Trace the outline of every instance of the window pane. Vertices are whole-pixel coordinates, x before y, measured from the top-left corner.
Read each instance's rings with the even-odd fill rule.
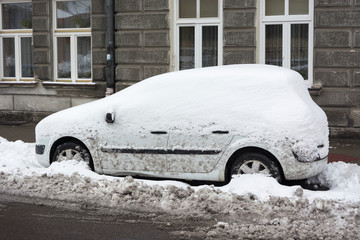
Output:
[[[265,0],[266,5],[265,8],[265,14],[266,16],[279,15],[284,15],[285,11],[284,0]]]
[[[58,78],[71,78],[71,69],[70,50],[70,37],[58,37],[57,40],[57,48],[58,46],[57,52],[58,56],[57,57]]]
[[[309,25],[307,24],[292,24],[291,27],[291,69],[295,70],[301,74],[306,81],[308,78],[308,41]]]
[[[77,54],[78,74],[78,78],[91,78],[91,38],[89,37],[78,37],[77,40],[77,49],[78,53]]]
[[[200,16],[201,18],[212,17],[218,17],[218,0],[200,0]]]
[[[22,73],[22,77],[34,77],[33,66],[33,48],[32,41],[30,37],[23,37],[25,38],[21,38],[21,59]]]
[[[3,57],[4,61],[3,65],[4,73],[4,77],[15,77],[15,49],[14,38],[3,38]]]
[[[194,52],[195,42],[194,27],[180,27],[179,32],[180,32],[179,41],[180,54],[179,59],[179,68],[180,70],[194,68],[195,60],[195,50]]]
[[[289,0],[289,13],[290,15],[294,15],[309,14],[309,0]]]
[[[282,25],[266,25],[266,29],[265,52],[265,63],[273,65],[282,66],[282,58],[283,60],[282,51]]]
[[[2,19],[3,29],[31,29],[32,27],[32,3],[5,3],[7,4],[2,4]]]
[[[57,28],[89,28],[90,26],[90,0],[86,1],[87,0],[84,0],[80,1],[60,1],[56,2],[57,25]]]
[[[218,62],[218,27],[216,26],[203,26],[202,29],[202,67],[212,66],[216,66]]]
[[[196,18],[196,0],[179,0],[179,17],[182,18]]]

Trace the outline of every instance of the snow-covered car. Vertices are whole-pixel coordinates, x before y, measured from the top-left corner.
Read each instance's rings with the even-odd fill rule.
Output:
[[[227,181],[235,174],[252,173],[262,173],[271,175],[280,181],[284,179],[291,180],[308,178],[321,172],[327,164],[328,146],[328,125],[326,115],[312,100],[301,76],[295,71],[280,67],[264,65],[228,65],[167,73],[147,79],[106,98],[58,112],[43,119],[36,127],[36,153],[38,160],[47,167],[53,162],[73,159],[86,161],[92,170],[101,174],[142,176],[192,180]]]

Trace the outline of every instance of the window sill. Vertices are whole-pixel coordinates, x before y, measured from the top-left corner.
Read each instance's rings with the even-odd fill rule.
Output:
[[[4,81],[0,80],[0,87],[34,87],[36,86],[38,82],[36,81]]]
[[[95,88],[97,84],[93,82],[74,82],[76,83],[70,82],[63,82],[49,81],[46,81],[42,82],[42,85],[47,88],[57,88],[61,87],[66,88],[77,88],[81,87],[86,88]]]

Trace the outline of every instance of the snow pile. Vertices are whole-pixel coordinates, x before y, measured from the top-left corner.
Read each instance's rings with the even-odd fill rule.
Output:
[[[35,158],[35,143],[25,143],[20,140],[14,142],[10,142],[6,139],[0,136],[0,168],[12,169],[19,168],[40,167],[40,165]]]
[[[73,193],[67,189],[62,189],[68,184],[53,184],[48,179],[58,179],[57,181],[62,182],[66,181],[71,182],[72,187],[76,186],[76,181],[93,183],[93,187],[87,187],[87,190],[92,191],[94,195],[104,192],[123,191],[122,188],[129,188],[137,190],[146,189],[163,192],[165,188],[170,188],[164,192],[177,187],[179,192],[185,191],[189,194],[207,192],[211,191],[224,193],[228,196],[235,195],[239,196],[252,195],[262,201],[266,201],[273,197],[286,197],[292,199],[299,197],[304,197],[312,201],[317,198],[332,200],[338,200],[356,202],[360,202],[360,165],[337,162],[328,164],[324,172],[311,180],[330,187],[330,191],[316,192],[307,190],[303,190],[298,186],[289,187],[278,184],[276,180],[272,178],[260,175],[245,175],[235,176],[229,184],[221,187],[202,186],[196,187],[177,181],[163,181],[135,180],[130,177],[124,178],[99,175],[91,171],[85,163],[73,161],[56,162],[47,168],[42,167],[37,161],[35,157],[33,143],[25,143],[21,141],[10,142],[5,139],[0,137],[0,169],[2,176],[2,190],[6,192],[11,191],[15,194],[26,194],[28,188],[27,183],[38,186],[36,192],[41,192],[48,188],[53,188],[52,192],[62,192],[64,195]],[[76,198],[67,197],[69,201],[76,200]],[[19,186],[16,184],[20,181],[25,181]],[[15,186],[21,187],[17,191]],[[34,187],[29,187],[30,192]],[[3,188],[6,184],[7,188]],[[39,197],[43,197],[40,193]]]
[[[322,238],[335,239],[356,239],[359,235],[360,214],[359,210],[360,198],[360,166],[343,163],[335,163],[329,164],[324,172],[315,179],[329,186],[331,190],[322,192],[316,192],[305,190],[298,186],[288,187],[280,185],[272,178],[259,175],[249,175],[237,176],[227,186],[217,187],[205,185],[196,187],[177,181],[160,181],[140,180],[129,177],[124,178],[99,175],[91,171],[86,164],[73,161],[67,161],[55,163],[48,168],[41,167],[36,161],[34,154],[34,144],[20,141],[10,142],[0,136],[0,192],[20,196],[35,197],[45,199],[57,200],[68,203],[75,203],[81,206],[99,206],[114,209],[121,209],[182,217],[192,217],[216,218],[220,221],[209,229],[198,229],[207,239],[229,239],[241,236],[245,238],[284,239],[290,236],[300,239],[318,239]]]

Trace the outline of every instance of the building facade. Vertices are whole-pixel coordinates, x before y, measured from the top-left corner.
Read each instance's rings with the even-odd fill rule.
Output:
[[[114,15],[115,91],[119,91],[146,78],[166,72],[192,68],[231,64],[260,63],[282,66],[296,70],[303,76],[313,98],[327,113],[332,137],[360,137],[360,0],[145,0],[113,0],[114,8],[107,12],[106,0],[0,0],[1,7],[0,16],[0,121],[17,123],[36,121],[53,112],[104,97],[107,88],[106,77],[106,69],[109,59],[107,33],[107,14]]]

